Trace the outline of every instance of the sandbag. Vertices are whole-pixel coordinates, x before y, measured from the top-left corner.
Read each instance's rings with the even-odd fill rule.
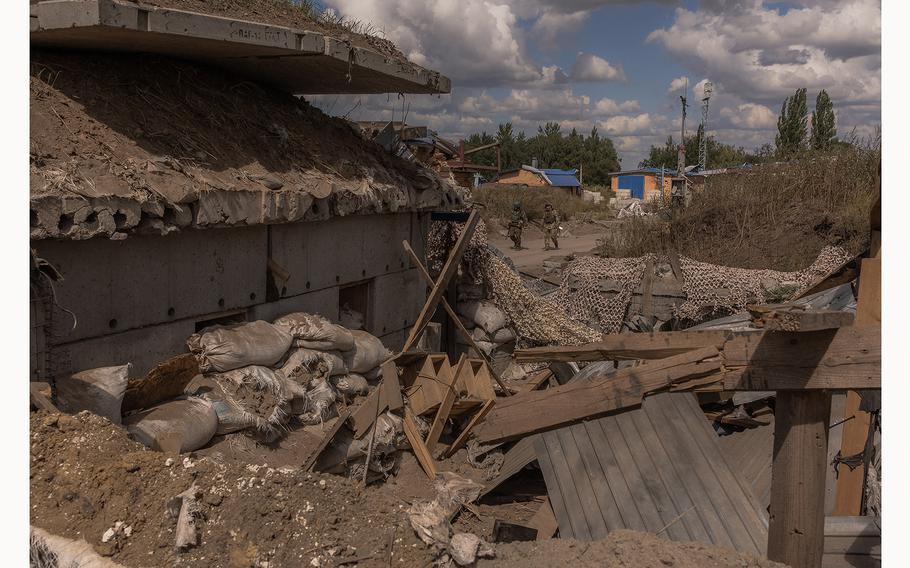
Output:
[[[339,396],[330,382],[324,377],[317,377],[312,381],[306,395],[306,411],[298,416],[302,423],[309,425],[322,423],[336,414],[335,402]]]
[[[218,416],[215,409],[211,403],[201,398],[188,398],[164,403],[126,418],[124,422],[131,437],[146,446],[156,451],[183,453],[193,451],[206,445],[215,434],[218,427]]]
[[[487,333],[492,335],[498,330],[506,326],[508,322],[506,315],[491,302],[481,301],[479,302],[469,302],[458,304],[459,313],[471,319],[478,326],[482,327]]]
[[[61,409],[71,413],[75,413],[85,410],[106,418],[115,424],[121,424],[121,406],[128,382],[128,377],[131,365],[127,364],[119,366],[105,367],[81,371],[69,377],[63,377],[57,380],[57,394]]]
[[[341,325],[334,324],[320,315],[301,312],[295,312],[281,317],[275,320],[274,325],[284,329],[293,336],[298,346],[306,348],[327,351],[346,351],[352,349],[354,345],[354,341],[350,331]]]
[[[483,328],[478,326],[472,330],[471,335],[475,342],[483,342],[492,343],[491,338],[489,334]]]
[[[30,530],[29,554],[30,558],[29,567],[34,568],[124,568],[121,564],[114,562],[98,554],[84,539],[74,540],[51,534],[42,529],[32,526]]]
[[[343,353],[345,364],[349,372],[361,374],[366,373],[377,367],[388,358],[391,356],[391,352],[386,348],[378,338],[367,332],[360,330],[355,330],[351,332],[354,337],[355,344],[354,348],[350,351]]]
[[[227,421],[224,428],[254,428],[265,441],[272,441],[284,433],[284,427],[290,408],[291,394],[287,380],[281,372],[260,366],[250,366],[211,376],[219,385],[224,397],[223,402],[228,404],[230,412],[219,411],[219,405],[214,406],[220,423]]]
[[[256,321],[229,326],[211,326],[190,337],[186,343],[199,362],[201,372],[225,372],[252,365],[270,366],[279,361],[289,349],[293,340],[292,336],[284,329],[264,321]]]
[[[339,315],[339,320],[340,324],[350,330],[362,330],[364,325],[364,318],[363,314],[353,309],[346,304],[341,309]]]
[[[302,348],[298,348],[290,354],[280,368],[281,373],[290,380],[304,384],[308,383],[311,376],[322,376],[326,377],[347,374],[348,370],[340,352],[332,351],[320,351]]]
[[[369,392],[369,387],[367,379],[361,375],[354,373],[332,377],[331,382],[340,393],[351,396],[362,395],[367,395]]]
[[[499,345],[510,342],[516,340],[516,336],[513,330],[508,327],[503,327],[494,333],[491,338],[491,342],[497,345]]]

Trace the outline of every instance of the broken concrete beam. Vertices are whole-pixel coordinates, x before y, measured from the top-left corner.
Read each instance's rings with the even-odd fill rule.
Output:
[[[419,66],[401,58],[396,58],[315,32],[175,9],[141,5],[117,0],[49,0],[31,4],[30,39],[32,45],[69,49],[88,49],[153,53],[194,60],[222,67],[253,80],[273,85],[295,94],[362,93],[413,93],[434,94],[451,92],[451,81],[439,73]]]

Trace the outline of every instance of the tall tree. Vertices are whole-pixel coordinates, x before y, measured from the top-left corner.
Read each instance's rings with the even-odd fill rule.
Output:
[[[831,147],[836,138],[836,121],[833,109],[833,103],[824,89],[819,92],[816,101],[816,106],[811,118],[811,125],[812,129],[810,143],[813,150],[826,150]]]
[[[786,98],[782,105],[781,113],[778,119],[778,133],[775,139],[775,143],[779,157],[786,158],[790,157],[805,147],[807,141],[808,121],[808,112],[806,100],[806,88],[800,88],[791,96]]]

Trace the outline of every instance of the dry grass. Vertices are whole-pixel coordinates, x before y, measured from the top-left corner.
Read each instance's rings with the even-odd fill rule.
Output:
[[[600,254],[617,257],[638,256],[648,252],[675,252],[703,261],[746,268],[801,269],[811,263],[825,244],[840,245],[855,253],[861,252],[868,245],[870,212],[878,195],[881,152],[880,139],[876,138],[824,155],[807,156],[796,162],[755,167],[750,172],[710,177],[706,191],[694,196],[690,207],[680,211],[626,220],[604,238]]]
[[[506,219],[510,217],[513,202],[520,201],[530,221],[539,221],[543,218],[545,204],[550,202],[559,213],[562,219],[602,219],[614,216],[606,198],[598,204],[584,201],[580,198],[571,196],[564,190],[547,187],[522,187],[504,184],[486,184],[472,191],[473,201],[484,206],[484,215],[491,218]]]

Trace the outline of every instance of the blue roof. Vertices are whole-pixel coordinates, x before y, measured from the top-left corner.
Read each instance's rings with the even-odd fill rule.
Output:
[[[570,170],[554,169],[541,169],[552,186],[563,187],[582,187],[576,176],[578,170],[574,169]]]
[[[609,173],[610,176],[623,175],[661,174],[661,168],[647,167],[644,168],[640,168]],[[676,169],[663,169],[663,175],[676,176]]]

